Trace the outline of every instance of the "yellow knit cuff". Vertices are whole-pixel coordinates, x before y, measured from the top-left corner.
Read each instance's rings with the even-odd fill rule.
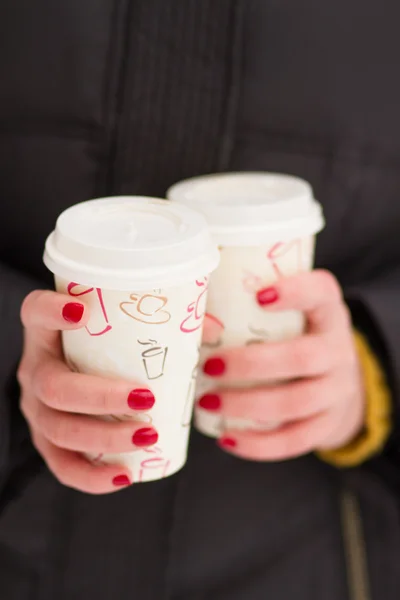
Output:
[[[379,452],[383,447],[390,433],[391,425],[391,395],[387,383],[385,374],[378,360],[372,351],[365,337],[355,330],[354,334],[355,342],[363,373],[367,398],[366,403],[365,426],[363,433],[347,445],[338,449],[318,452],[318,456],[323,460],[337,467],[351,467],[360,464]]]

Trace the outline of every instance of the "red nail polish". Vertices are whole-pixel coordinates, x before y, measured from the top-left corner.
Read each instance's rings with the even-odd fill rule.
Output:
[[[237,442],[235,439],[227,437],[223,437],[218,440],[218,443],[221,447],[226,448],[234,448],[237,446]]]
[[[123,474],[124,475],[119,475],[114,477],[112,481],[113,485],[119,487],[131,485],[131,482],[127,476]]]
[[[80,322],[82,318],[84,311],[84,305],[80,303],[76,303],[70,302],[72,303],[68,303],[63,307],[62,314],[63,317],[67,322],[75,324]]]
[[[211,358],[206,361],[203,367],[203,370],[205,374],[212,377],[216,377],[220,376],[225,372],[226,368],[225,362],[222,358],[214,357],[216,358]]]
[[[202,408],[203,409],[210,411],[218,411],[221,407],[221,401],[220,397],[216,394],[204,394],[198,401],[198,406]]]
[[[155,398],[151,391],[147,389],[138,388],[131,391],[128,397],[127,401],[130,408],[134,410],[146,410],[150,409],[154,406],[155,402]]]
[[[142,428],[136,431],[133,436],[132,439],[133,444],[139,447],[144,447],[148,446],[153,445],[158,441],[158,435],[157,431],[153,428],[149,427],[150,428]]]
[[[262,306],[268,305],[276,302],[279,298],[279,296],[277,291],[274,287],[270,287],[259,291],[257,294],[257,302]]]

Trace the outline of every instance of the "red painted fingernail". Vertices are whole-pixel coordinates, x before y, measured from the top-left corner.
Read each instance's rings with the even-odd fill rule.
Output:
[[[262,306],[268,305],[274,303],[279,299],[279,295],[275,287],[270,287],[259,291],[257,294],[257,302]]]
[[[136,431],[132,437],[132,441],[136,446],[143,447],[153,445],[158,441],[158,435],[157,431],[153,428],[149,427],[150,428],[142,428]]]
[[[131,391],[128,397],[127,401],[130,408],[134,410],[145,410],[150,409],[154,406],[155,402],[155,398],[153,394],[150,390],[138,388]]]
[[[237,442],[235,439],[227,437],[223,437],[218,440],[218,443],[221,447],[226,448],[234,448],[237,446]]]
[[[203,367],[203,370],[206,375],[213,377],[221,376],[225,372],[226,368],[225,362],[222,358],[214,357],[216,358],[211,358],[206,361]]]
[[[215,394],[204,394],[198,401],[198,406],[202,408],[203,409],[210,411],[218,411],[221,407],[221,400],[219,395]]]
[[[114,477],[112,481],[113,485],[119,487],[131,485],[131,482],[129,478],[124,474],[123,475],[119,475]]]
[[[68,303],[63,307],[62,314],[63,317],[67,322],[76,324],[80,322],[82,318],[84,311],[84,305],[80,303],[74,303],[70,302],[72,303]]]

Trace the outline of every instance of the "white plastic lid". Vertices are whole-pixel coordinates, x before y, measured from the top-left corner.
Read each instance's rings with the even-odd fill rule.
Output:
[[[173,185],[167,192],[167,198],[186,205],[200,212],[206,217],[216,241],[219,245],[238,246],[251,246],[265,244],[315,234],[323,228],[324,222],[321,205],[314,199],[311,186],[304,180],[288,175],[263,172],[239,172],[208,175],[192,178]]]
[[[58,218],[55,230],[47,239],[44,257],[45,264],[55,275],[78,283],[111,289],[145,289],[179,285],[212,272],[218,264],[219,254],[204,217],[183,205],[154,198],[121,196],[87,201],[73,206],[62,213]]]

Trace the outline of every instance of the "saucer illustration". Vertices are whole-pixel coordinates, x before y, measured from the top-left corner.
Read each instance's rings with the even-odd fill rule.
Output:
[[[120,309],[129,317],[140,322],[147,324],[163,324],[168,322],[171,318],[171,314],[166,310],[164,310],[168,302],[168,298],[164,296],[160,296],[151,294],[146,294],[142,295],[133,293],[130,297],[131,302],[124,302],[120,303]]]

